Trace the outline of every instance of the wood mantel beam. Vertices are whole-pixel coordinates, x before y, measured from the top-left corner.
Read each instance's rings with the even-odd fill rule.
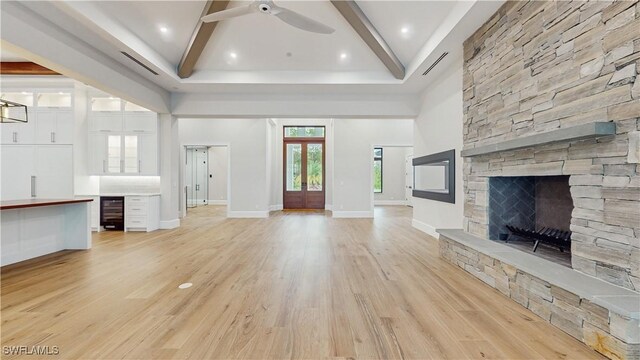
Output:
[[[209,0],[205,5],[202,14],[198,20],[198,24],[195,29],[178,67],[178,76],[181,78],[187,78],[191,76],[194,68],[205,47],[217,25],[218,22],[205,23],[200,20],[201,17],[212,13],[226,9],[230,1],[228,0]]]
[[[354,0],[331,0],[331,2],[375,54],[397,79],[403,79],[405,75],[405,70],[403,65],[385,41]]]
[[[0,62],[0,74],[5,75],[61,75],[54,71],[35,63],[31,62]]]

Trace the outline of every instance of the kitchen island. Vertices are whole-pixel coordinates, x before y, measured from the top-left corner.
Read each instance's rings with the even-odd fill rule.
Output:
[[[91,205],[92,199],[26,199],[23,200],[0,201],[1,247],[0,265],[6,265],[63,250],[91,249]]]

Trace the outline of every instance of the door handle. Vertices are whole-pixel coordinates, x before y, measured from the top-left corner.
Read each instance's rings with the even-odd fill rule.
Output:
[[[106,160],[103,160],[103,173],[104,173],[108,172],[106,170]]]
[[[50,134],[50,142],[53,143],[55,142],[54,138],[54,134],[52,131]]]
[[[35,198],[36,196],[36,176],[31,176],[31,197]]]
[[[141,160],[139,160],[138,163],[138,173],[141,173]]]
[[[123,173],[124,173],[124,160],[120,160],[120,172]]]
[[[17,134],[18,136],[17,132],[14,131],[13,134],[13,142],[16,143],[17,143]]]

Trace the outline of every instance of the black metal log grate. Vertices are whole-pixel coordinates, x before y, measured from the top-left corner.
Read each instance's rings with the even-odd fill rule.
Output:
[[[506,225],[506,227],[511,233],[511,234],[534,242],[533,249],[534,253],[536,251],[540,243],[556,247],[563,253],[565,250],[570,251],[571,241],[571,231],[564,231],[562,230],[544,227],[538,230],[525,229],[510,225]]]

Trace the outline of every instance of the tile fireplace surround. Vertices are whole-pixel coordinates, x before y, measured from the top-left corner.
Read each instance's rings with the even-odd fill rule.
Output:
[[[441,255],[566,332],[610,358],[640,358],[640,117],[640,6],[638,1],[551,2],[541,1],[507,3],[464,44],[463,98],[464,102],[464,222],[462,230],[441,230]],[[489,240],[488,183],[489,177],[530,176],[555,176],[567,174],[574,207],[571,217],[572,270]],[[603,133],[597,132],[600,125],[610,127]],[[517,143],[527,144],[525,148],[518,148]]]

